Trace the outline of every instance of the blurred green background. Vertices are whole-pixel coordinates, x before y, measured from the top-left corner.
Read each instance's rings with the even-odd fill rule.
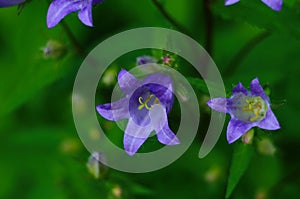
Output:
[[[0,198],[28,198],[32,199],[49,198],[169,198],[224,198],[226,190],[233,151],[240,143],[228,145],[225,138],[226,125],[219,141],[211,153],[203,159],[198,158],[199,149],[208,124],[210,111],[204,104],[209,96],[194,86],[200,100],[202,116],[198,135],[193,144],[181,158],[169,166],[161,170],[143,174],[129,174],[102,167],[98,180],[87,169],[86,164],[90,154],[83,146],[76,132],[72,118],[71,101],[73,83],[79,66],[89,51],[100,42],[117,33],[133,28],[149,26],[162,27],[178,30],[150,0],[107,0],[93,8],[94,29],[84,26],[74,13],[66,17],[64,22],[52,29],[46,28],[46,16],[49,3],[45,0],[33,0],[24,7],[19,16],[16,7],[0,8],[0,141]],[[179,24],[179,29],[199,42],[210,52],[221,73],[228,92],[240,81],[247,87],[254,77],[258,77],[266,89],[270,91],[274,111],[282,127],[279,131],[273,132],[258,131],[252,147],[254,151],[244,175],[233,191],[231,198],[263,199],[268,198],[300,198],[300,159],[298,154],[300,143],[299,107],[300,63],[300,3],[296,0],[285,0],[282,12],[276,12],[267,7],[258,0],[245,0],[233,6],[225,7],[223,0],[202,1],[196,0],[162,0],[158,1],[167,14]],[[137,56],[144,55],[144,51],[131,53],[122,62],[116,61],[112,67],[107,83],[103,78],[100,84],[103,92],[98,92],[97,97],[101,102],[107,102],[116,79],[116,74],[121,67],[133,65]],[[45,55],[42,49],[53,45],[59,49],[55,54]],[[122,138],[121,132],[107,122],[110,134],[117,133],[116,137]],[[79,44],[75,47],[66,32],[67,26]],[[189,68],[179,64],[177,69],[188,73]],[[147,144],[150,149],[155,139]],[[121,143],[121,139],[115,141]]]

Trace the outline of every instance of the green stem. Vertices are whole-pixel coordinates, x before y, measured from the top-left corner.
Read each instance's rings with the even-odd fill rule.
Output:
[[[81,55],[85,55],[83,48],[81,46],[72,32],[67,23],[63,20],[59,23],[62,25],[62,26],[64,30],[67,35],[67,36],[75,48],[76,52],[77,52]],[[46,0],[50,6],[50,0]]]
[[[84,51],[80,44],[79,43],[70,29],[67,23],[63,20],[60,22],[63,28],[69,39],[75,48],[76,52],[77,52],[82,55],[84,55]]]
[[[178,30],[183,33],[188,34],[186,35],[190,35],[188,31],[183,27],[174,19],[169,14],[159,2],[158,0],[152,0],[152,2],[159,11],[170,23],[171,24]]]
[[[226,76],[229,76],[233,74],[241,63],[245,58],[256,46],[257,45],[269,36],[272,35],[268,32],[264,32],[258,35],[253,38],[241,48],[241,49],[234,57],[231,61],[228,66],[225,70],[223,74]]]
[[[205,21],[206,25],[205,40],[205,48],[207,52],[211,55],[212,51],[212,47],[213,43],[212,44],[213,30],[213,18],[210,7],[211,1],[212,0],[205,0],[203,1],[204,13]]]

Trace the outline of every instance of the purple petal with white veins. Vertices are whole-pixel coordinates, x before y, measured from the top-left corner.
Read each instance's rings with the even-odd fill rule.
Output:
[[[141,85],[141,82],[131,74],[124,69],[122,69],[118,74],[118,83],[121,89],[125,94],[129,94],[135,90],[135,89]]]
[[[135,154],[142,144],[144,143],[151,133],[153,129],[152,130],[151,125],[149,125],[145,127],[143,127],[136,125],[134,121],[130,119],[129,119],[125,132],[123,142],[126,153],[131,156]]]
[[[253,127],[256,126],[256,123],[246,123],[239,120],[234,119],[232,118],[229,123],[227,129],[227,140],[230,145],[232,143],[241,137],[244,134],[248,131]]]
[[[82,5],[82,0],[54,0],[50,5],[48,10],[47,17],[47,24],[48,28],[51,28],[55,26],[67,15],[80,9],[81,9]]]
[[[239,82],[237,85],[237,86],[234,87],[232,91],[233,96],[234,94],[242,92],[243,94],[247,95],[248,93],[248,92],[245,87],[244,89],[244,86],[242,85],[243,84]]]
[[[207,105],[211,108],[216,111],[221,112],[227,113],[228,111],[227,107],[228,99],[226,98],[214,98],[210,100],[207,103]]]
[[[78,12],[78,16],[79,18],[82,22],[83,23],[88,26],[92,27],[93,26],[92,13],[92,2],[88,1],[85,2],[81,10]]]
[[[151,120],[151,124],[152,126],[155,130],[156,131],[159,142],[166,145],[175,145],[180,144],[180,142],[176,135],[172,132],[168,125],[167,113],[166,112],[165,108],[160,105],[154,105],[150,111],[149,115],[150,115]]]
[[[25,2],[25,0],[0,0],[0,7],[7,7],[12,6]]]
[[[268,103],[270,102],[270,101],[269,97],[265,94],[264,90],[261,85],[258,79],[259,78],[256,78],[252,80],[250,86],[251,93],[256,96],[259,96]]]
[[[124,98],[123,98],[118,101],[111,103],[98,105],[96,108],[99,114],[103,117],[109,120],[113,121],[117,121],[123,119],[129,118],[129,108],[128,99]]]
[[[261,0],[262,2],[271,8],[276,11],[280,11],[282,7],[282,0]]]
[[[269,109],[266,114],[265,118],[258,124],[258,127],[263,129],[270,130],[275,130],[280,129],[280,125],[276,117],[272,111],[273,110]]]
[[[240,1],[241,0],[225,0],[225,4],[226,6],[234,4]]]

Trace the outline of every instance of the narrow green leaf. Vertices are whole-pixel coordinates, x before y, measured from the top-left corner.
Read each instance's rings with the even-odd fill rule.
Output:
[[[240,143],[238,143],[234,146],[234,150],[229,174],[227,187],[226,194],[226,198],[229,198],[237,185],[242,176],[245,172],[248,166],[254,150],[252,145]]]

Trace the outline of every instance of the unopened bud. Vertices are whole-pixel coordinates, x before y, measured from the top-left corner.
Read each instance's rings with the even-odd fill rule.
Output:
[[[65,47],[61,42],[54,40],[49,40],[46,45],[45,47],[41,48],[41,52],[42,51],[45,58],[46,59],[50,58],[54,59],[58,59],[62,57],[66,52],[66,48]]]

